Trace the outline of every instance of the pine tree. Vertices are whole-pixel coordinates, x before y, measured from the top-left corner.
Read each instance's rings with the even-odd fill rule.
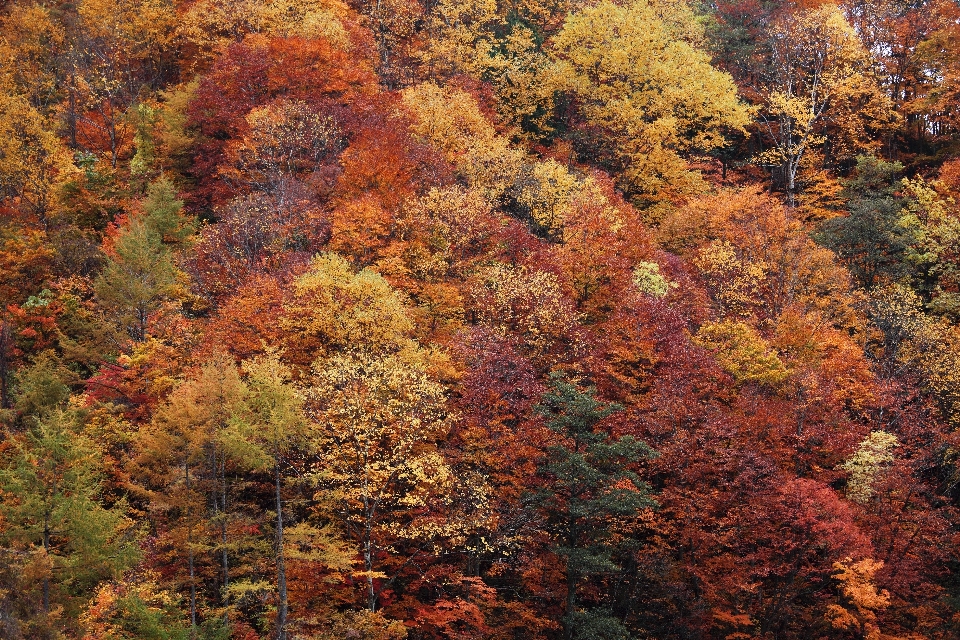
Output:
[[[602,607],[582,608],[578,599],[578,589],[585,581],[618,571],[616,529],[644,509],[656,506],[649,487],[630,468],[636,462],[656,455],[651,448],[629,435],[614,439],[599,426],[604,420],[623,408],[618,405],[597,401],[594,388],[579,388],[559,374],[552,374],[552,387],[543,397],[538,410],[546,419],[548,427],[558,435],[558,441],[549,447],[539,467],[539,475],[546,481],[536,495],[558,554],[566,559],[566,614],[563,621],[565,640],[583,640],[601,638],[611,640],[629,637],[623,624]]]

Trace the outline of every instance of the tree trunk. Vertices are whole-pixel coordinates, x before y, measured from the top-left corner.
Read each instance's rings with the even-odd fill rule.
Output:
[[[795,180],[796,172],[793,166],[793,160],[787,160],[782,167],[784,174],[784,180],[787,198],[786,198],[788,206],[792,208],[795,206]]]
[[[6,409],[11,408],[8,377],[9,373],[9,360],[8,356],[12,343],[10,325],[5,321],[0,322],[0,408]]]
[[[71,74],[68,81],[68,107],[66,115],[67,133],[70,148],[74,150],[78,149],[77,134],[77,100],[75,84],[75,77]]]
[[[196,612],[196,594],[195,573],[194,554],[192,538],[192,519],[188,525],[188,567],[190,587],[190,610],[191,632],[191,639],[196,636],[197,619]],[[185,460],[184,464],[185,474],[185,480],[188,500],[190,491],[190,478],[188,462]]]
[[[576,608],[576,596],[577,576],[570,568],[570,560],[568,557],[567,566],[567,583],[566,606],[566,611],[564,623],[564,640],[572,640],[574,628],[572,616]]]
[[[226,454],[224,453],[220,462],[221,498],[220,506],[221,538],[222,554],[221,552],[223,585],[224,591],[224,604],[226,605],[228,601],[227,590],[229,586],[229,563],[227,547],[227,483],[225,475],[225,468]]]
[[[566,606],[564,625],[564,640],[572,640],[573,636],[574,626],[572,617],[576,610],[576,595],[579,576],[577,572],[572,566],[572,551],[576,548],[577,538],[577,526],[574,516],[568,516],[568,542],[571,552],[567,558],[566,583],[567,581]],[[576,446],[577,451],[579,448],[579,442]]]
[[[376,595],[374,587],[372,572],[372,536],[369,524],[367,526],[364,554],[367,584],[368,586],[368,607],[371,612],[375,612],[376,608]]]
[[[48,575],[44,575],[42,587],[43,593],[43,609],[45,613],[49,614],[50,610],[50,580]],[[43,542],[43,546],[49,562],[50,546],[49,514],[46,514],[44,521]]]
[[[276,549],[277,582],[278,592],[278,605],[276,621],[277,631],[277,640],[286,640],[287,636],[286,631],[287,609],[287,590],[283,552],[283,523],[280,467],[278,461],[275,467],[276,506],[277,512]]]
[[[364,505],[365,527],[364,532],[365,536],[364,541],[364,561],[367,574],[366,578],[368,590],[368,608],[371,612],[375,612],[376,608],[376,593],[374,587],[372,572],[373,562],[372,527],[374,514],[369,503],[369,499],[367,493],[367,488],[365,485],[364,490]]]

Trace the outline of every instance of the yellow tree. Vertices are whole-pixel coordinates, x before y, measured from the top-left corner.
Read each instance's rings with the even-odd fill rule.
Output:
[[[289,468],[288,458],[305,440],[309,428],[303,413],[303,398],[290,383],[291,375],[289,368],[281,363],[276,352],[243,363],[243,368],[247,375],[246,411],[234,421],[234,427],[228,435],[228,443],[243,457],[250,468],[270,472],[273,476],[276,521],[274,547],[276,575],[277,607],[275,627],[277,640],[286,640],[288,611],[287,579],[284,548],[284,486],[287,482],[285,470]]]
[[[475,99],[466,92],[430,83],[425,83],[404,89],[402,96],[403,105],[413,117],[412,131],[414,135],[437,148],[456,168],[460,176],[469,186],[491,202],[497,202],[517,178],[524,156],[522,151],[511,146],[508,139],[499,135],[481,111]]]
[[[426,514],[434,503],[444,503],[450,494],[454,476],[436,446],[446,433],[445,388],[428,377],[426,353],[415,349],[384,356],[358,350],[316,362],[310,395],[318,431],[319,459],[316,478],[321,490],[318,499],[334,515],[347,522],[359,545],[367,588],[367,608],[375,612],[383,584],[376,579],[388,577],[381,554],[388,550],[388,543],[396,539],[417,541],[428,545],[444,527]],[[407,563],[417,557],[414,550],[407,559]]]
[[[182,383],[155,413],[152,423],[140,432],[135,468],[137,476],[158,504],[167,505],[175,524],[169,535],[182,544],[186,555],[189,590],[190,623],[196,628],[198,607],[197,550],[212,551],[220,567],[220,581],[225,599],[230,580],[230,550],[233,545],[228,538],[231,518],[229,466],[233,452],[226,447],[230,420],[240,412],[247,391],[232,360],[226,356],[217,356],[205,363],[197,376]],[[203,534],[208,527],[213,530],[209,538]],[[203,504],[207,505],[207,519],[203,517]]]
[[[443,531],[444,524],[430,515],[431,505],[446,502],[453,476],[436,446],[446,433],[445,388],[430,376],[437,356],[419,347],[411,337],[413,327],[402,298],[381,276],[367,268],[355,274],[344,259],[333,253],[316,258],[310,270],[296,282],[296,298],[287,307],[282,322],[292,339],[287,350],[294,360],[312,359],[311,375],[303,377],[315,451],[318,512],[326,519],[345,523],[362,556],[368,608],[375,612],[383,585],[378,579],[386,576],[384,563],[404,564],[386,556],[389,542],[402,540],[425,545]],[[417,553],[415,546],[405,562],[411,562]]]
[[[851,473],[847,483],[847,498],[862,504],[867,503],[873,494],[873,485],[887,468],[892,464],[895,458],[892,452],[899,444],[896,436],[883,431],[872,431],[867,438],[860,443],[856,452],[842,464],[840,468]]]
[[[806,156],[819,147],[829,145],[832,157],[851,157],[856,151],[870,149],[872,132],[893,122],[892,106],[873,75],[863,71],[871,66],[870,56],[836,4],[826,3],[817,7],[784,14],[773,24],[769,39],[769,59],[764,70],[763,105],[759,116],[762,130],[771,146],[756,158],[759,164],[771,167],[786,193],[788,204],[794,206],[798,173]]]
[[[277,37],[323,38],[338,47],[349,49],[351,39],[345,24],[349,24],[351,9],[342,0],[274,0],[265,2],[261,0],[197,0],[184,9],[178,31],[181,36],[196,48],[189,61],[198,66],[207,65],[226,46],[235,41],[241,41],[248,34],[260,34]]]
[[[56,187],[75,171],[69,155],[46,120],[29,102],[25,97],[5,92],[0,85],[0,198],[35,216],[45,225]]]
[[[234,161],[233,166],[224,170],[225,177],[232,182],[261,191],[275,197],[280,207],[290,204],[285,201],[285,188],[296,178],[317,170],[322,160],[337,150],[339,136],[331,118],[322,115],[301,101],[281,100],[264,107],[255,109],[247,115],[246,120],[250,128],[247,136],[229,147],[229,154]]]
[[[67,42],[65,28],[58,24],[49,8],[38,4],[18,3],[5,9],[4,14],[0,20],[0,87],[25,97],[45,115],[49,115],[62,97],[59,84],[63,74],[63,58]]]
[[[440,0],[434,4],[427,21],[430,38],[423,55],[433,78],[466,74],[489,83],[494,93],[499,119],[513,128],[512,134],[533,137],[552,132],[549,118],[553,115],[556,86],[550,79],[553,62],[543,47],[544,36],[555,31],[569,8],[570,2],[546,0],[503,1],[485,0]]]
[[[284,332],[285,358],[292,363],[308,367],[315,361],[325,359],[359,344],[368,350],[387,353],[396,351],[409,344],[414,325],[405,312],[403,298],[377,273],[368,268],[355,274],[346,260],[337,254],[327,253],[315,258],[310,270],[298,279],[294,285],[295,295],[285,308],[280,324]]]
[[[832,576],[839,584],[839,589],[843,597],[843,604],[828,604],[825,618],[834,629],[851,631],[870,640],[893,637],[881,633],[877,615],[889,606],[891,601],[890,594],[885,590],[878,590],[875,581],[877,572],[883,568],[884,563],[870,558],[855,561],[848,557],[841,561],[835,562],[833,566],[835,572]]]
[[[558,86],[573,94],[585,120],[602,131],[601,142],[609,162],[620,170],[622,184],[633,194],[653,194],[663,189],[684,190],[691,187],[694,176],[685,170],[682,154],[713,149],[723,145],[725,129],[742,130],[750,121],[750,110],[739,102],[732,78],[711,66],[708,54],[696,46],[702,32],[695,15],[687,8],[661,6],[644,0],[637,0],[620,4],[605,0],[569,15],[562,29],[552,41],[552,52],[557,61]]]

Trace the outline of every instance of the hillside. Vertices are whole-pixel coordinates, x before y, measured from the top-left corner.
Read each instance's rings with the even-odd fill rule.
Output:
[[[610,0],[14,0],[0,5],[0,638],[14,640],[529,640],[946,639],[960,637],[960,199],[960,9],[953,1]]]

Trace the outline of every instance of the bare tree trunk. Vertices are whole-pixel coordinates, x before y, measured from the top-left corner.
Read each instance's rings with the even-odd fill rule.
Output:
[[[276,505],[277,513],[276,548],[277,583],[278,593],[278,604],[276,621],[277,631],[277,640],[287,640],[286,625],[288,609],[287,592],[287,587],[283,554],[283,523],[280,466],[278,460],[275,466]]]
[[[227,547],[227,484],[225,472],[226,453],[221,457],[220,466],[221,494],[220,513],[221,527],[221,541],[222,553],[221,553],[224,596],[224,604],[227,604],[228,597],[227,592],[229,585],[229,561]]]
[[[373,556],[372,527],[374,515],[370,505],[366,485],[364,488],[364,515],[365,519],[364,530],[364,559],[368,592],[368,609],[372,612],[376,612],[376,592],[374,586],[372,573],[373,569]]]
[[[70,148],[74,150],[78,149],[77,134],[77,101],[75,76],[70,74],[68,82],[69,86],[68,91],[68,107],[66,115],[67,129]]]
[[[795,207],[795,194],[796,172],[792,160],[787,160],[784,167],[787,196],[787,203],[790,208]]]
[[[12,339],[10,326],[6,321],[0,322],[0,408],[11,408],[8,376],[9,374],[9,361],[8,357],[12,343]]]
[[[194,555],[192,535],[193,527],[192,519],[188,525],[188,567],[190,587],[190,605],[191,637],[196,637],[197,620],[196,611],[196,594],[195,571]],[[189,463],[185,460],[184,463],[186,488],[189,500],[190,486]]]

